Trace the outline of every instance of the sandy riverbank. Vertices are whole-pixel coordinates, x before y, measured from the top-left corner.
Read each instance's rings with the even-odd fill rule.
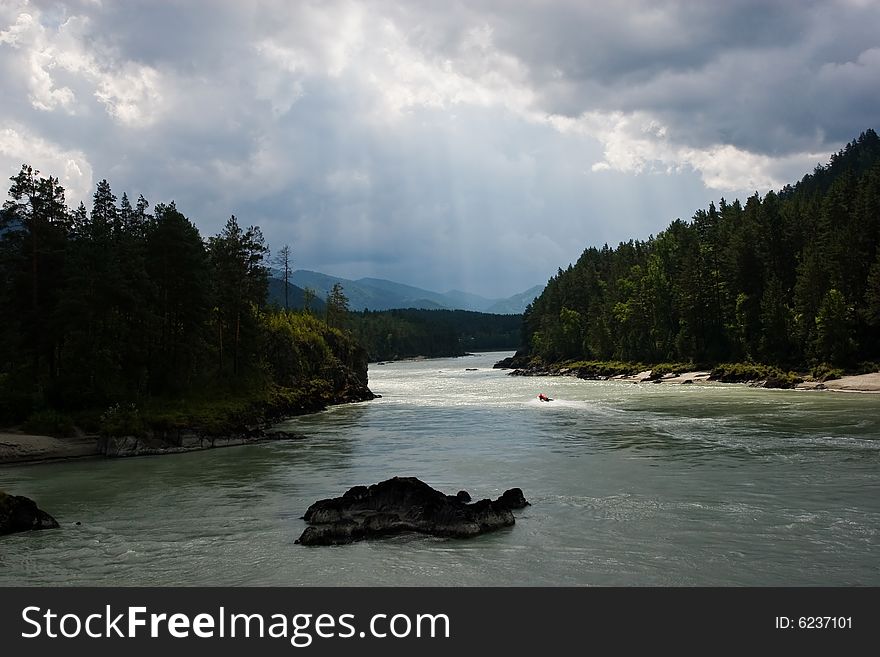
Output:
[[[637,383],[650,382],[677,384],[700,383],[704,383],[709,382],[710,371],[695,371],[682,373],[677,375],[670,373],[657,380],[650,380],[651,370],[646,370],[633,375],[623,375],[612,377],[612,380],[619,380]]]
[[[820,389],[842,392],[880,393],[880,372],[866,374],[849,376],[845,376],[839,379],[830,380],[823,383],[809,382],[805,382],[795,387],[801,389]]]
[[[35,462],[99,456],[98,439],[93,436],[61,438],[13,432],[0,432],[0,464]]]
[[[813,381],[807,381],[796,385],[795,389],[806,390],[822,390],[838,392],[880,393],[880,372],[866,374],[847,376],[822,383]],[[639,383],[684,384],[691,383],[714,384],[718,382],[710,380],[710,371],[696,371],[683,373],[678,375],[668,374],[657,380],[650,380],[651,369],[636,374],[614,376],[611,380],[616,380]]]

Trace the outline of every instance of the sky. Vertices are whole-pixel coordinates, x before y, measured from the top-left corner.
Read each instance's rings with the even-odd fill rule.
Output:
[[[0,174],[13,176],[24,162],[62,180],[70,206],[90,200],[97,182],[106,178],[117,195],[175,204],[206,236],[217,233],[232,213],[245,225],[259,225],[273,252],[289,243],[295,266],[347,278],[381,277],[438,291],[459,289],[495,298],[511,295],[545,281],[591,246],[647,237],[714,201],[746,197],[795,182],[867,128],[880,129],[880,0],[675,2],[651,0],[588,2],[582,0],[358,1],[213,0],[0,0]]]

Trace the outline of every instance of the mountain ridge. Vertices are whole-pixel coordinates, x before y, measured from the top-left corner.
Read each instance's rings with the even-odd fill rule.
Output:
[[[334,284],[339,283],[349,301],[349,306],[352,311],[402,309],[406,308],[464,310],[494,314],[522,314],[529,303],[539,295],[544,286],[538,285],[506,298],[490,298],[460,290],[451,290],[441,293],[381,278],[365,277],[356,280],[339,277],[310,270],[300,269],[291,272],[291,307],[301,307],[304,289],[308,287],[315,291],[317,299],[322,302]],[[273,271],[270,300],[283,304],[283,283],[277,271]]]

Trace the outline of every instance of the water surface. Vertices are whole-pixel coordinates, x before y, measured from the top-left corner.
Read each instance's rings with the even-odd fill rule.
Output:
[[[512,377],[490,367],[506,353],[370,366],[370,386],[383,398],[291,420],[285,426],[309,435],[309,439],[178,455],[0,468],[0,488],[34,498],[62,524],[63,530],[0,537],[0,584],[87,585],[880,585],[880,395],[754,389],[739,385],[685,386]],[[474,498],[495,497],[508,487],[520,486],[534,506],[518,513],[515,527],[467,541],[414,536],[328,548],[306,548],[293,544],[305,526],[300,517],[311,501],[396,475],[413,475],[446,492],[468,489]],[[556,398],[551,404],[537,401],[538,391]]]

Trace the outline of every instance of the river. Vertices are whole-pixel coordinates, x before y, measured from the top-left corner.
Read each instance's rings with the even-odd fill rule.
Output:
[[[740,385],[659,385],[508,376],[490,366],[505,353],[370,366],[370,387],[383,398],[289,420],[284,426],[307,434],[307,439],[165,456],[1,467],[0,489],[33,498],[60,521],[63,529],[0,537],[0,585],[722,585],[880,585],[880,395],[754,389]],[[293,543],[305,527],[300,517],[311,502],[396,475],[416,476],[447,493],[467,489],[475,499],[494,496],[519,485],[533,505],[518,513],[514,527],[466,541],[410,536],[329,548],[305,548]],[[552,396],[553,403],[538,402],[538,391]]]

